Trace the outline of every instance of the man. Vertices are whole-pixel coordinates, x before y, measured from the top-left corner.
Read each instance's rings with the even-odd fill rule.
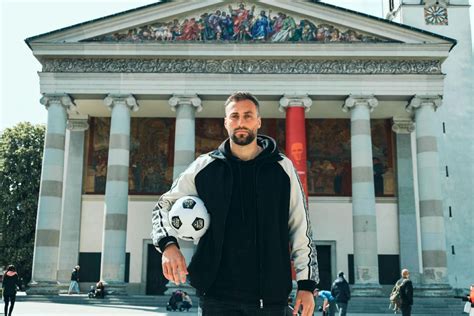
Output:
[[[283,316],[292,286],[290,257],[294,262],[298,286],[294,315],[300,310],[304,316],[313,315],[314,305],[313,292],[319,280],[315,249],[312,242],[312,236],[305,196],[292,162],[278,151],[275,141],[269,137],[256,134],[261,125],[258,100],[250,93],[236,92],[226,100],[224,125],[230,137],[216,150],[199,157],[175,180],[170,191],[161,196],[153,212],[153,243],[162,253],[163,273],[167,279],[178,284],[185,282],[188,271],[191,285],[197,289],[203,316],[242,315],[260,315]],[[198,195],[204,202],[211,217],[211,224],[205,235],[201,238],[188,268],[168,220],[168,212],[175,200],[186,195]]]
[[[323,311],[323,315],[331,316],[335,316],[335,309],[336,311],[335,304],[335,299],[332,295],[330,291],[316,289],[317,297],[319,297],[324,300],[322,306],[321,310]]]
[[[331,293],[335,300],[336,305],[339,315],[340,316],[345,316],[347,312],[348,301],[350,300],[350,288],[348,283],[344,277],[344,272],[340,271],[337,278],[332,285],[331,289]]]
[[[78,264],[74,269],[71,274],[71,280],[68,292],[69,296],[73,290],[77,294],[79,294],[80,293],[79,284],[78,285],[79,279],[79,273],[80,267]]]
[[[400,285],[400,308],[402,312],[402,316],[410,316],[411,314],[411,307],[413,304],[413,287],[412,282],[409,278],[409,270],[405,269],[403,269],[401,273],[402,278],[401,279],[397,281],[397,285]]]

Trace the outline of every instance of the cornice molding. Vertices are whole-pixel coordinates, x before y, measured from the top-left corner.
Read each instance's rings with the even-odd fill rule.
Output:
[[[341,60],[337,59],[315,60],[271,59],[256,59],[252,60],[242,59],[169,59],[85,58],[74,59],[68,58],[55,58],[43,60],[43,72],[68,73],[214,73],[237,74],[391,74],[441,74],[441,62],[437,60],[407,60],[385,59],[381,60],[375,59],[361,59]]]

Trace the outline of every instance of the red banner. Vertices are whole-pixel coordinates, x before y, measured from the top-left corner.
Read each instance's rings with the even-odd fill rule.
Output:
[[[307,160],[306,141],[305,118],[305,108],[302,106],[289,106],[286,110],[286,154],[292,161],[296,169],[302,183],[306,196],[308,196],[307,183]]]

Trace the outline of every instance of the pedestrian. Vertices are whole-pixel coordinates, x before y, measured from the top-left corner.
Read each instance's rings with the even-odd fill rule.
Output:
[[[95,297],[98,298],[105,298],[106,293],[105,288],[105,282],[102,280],[100,280],[96,285],[95,293]]]
[[[465,295],[457,296],[454,297],[456,298],[460,298],[464,301],[466,302],[464,306],[464,313],[469,314],[469,316],[474,316],[474,284],[471,284],[469,294]]]
[[[350,289],[349,285],[344,276],[344,272],[340,271],[338,274],[338,278],[333,282],[331,289],[331,295],[335,298],[335,302],[339,315],[340,316],[346,316],[348,306],[348,302],[350,299]]]
[[[295,314],[301,309],[304,316],[313,315],[314,305],[313,292],[319,280],[316,255],[305,195],[292,162],[279,151],[274,140],[266,135],[256,135],[261,123],[258,100],[248,92],[236,92],[226,100],[224,125],[229,136],[216,150],[198,157],[176,180],[169,191],[162,195],[153,211],[153,243],[162,253],[162,264],[164,276],[177,284],[186,282],[188,272],[191,285],[196,288],[200,301],[200,313],[205,316],[260,314],[282,316],[286,313],[288,297],[292,289],[290,257],[294,260],[298,288],[295,301]],[[211,216],[211,224],[204,236],[200,239],[188,268],[168,219],[168,212],[176,199],[187,195],[199,195]]]
[[[336,307],[335,304],[335,298],[331,295],[331,291],[316,289],[317,296],[323,299],[323,303],[322,307],[323,315],[330,316],[335,316]]]
[[[409,278],[409,270],[403,269],[401,273],[401,279],[397,281],[396,286],[399,286],[400,308],[401,312],[402,312],[402,316],[411,316],[411,310],[413,303],[413,287],[412,282]]]
[[[80,266],[78,265],[76,265],[71,274],[71,280],[68,292],[69,296],[73,290],[77,294],[81,293],[80,292],[79,285],[79,274]]]
[[[183,310],[189,311],[189,310],[192,306],[192,300],[188,293],[184,291],[182,294],[182,304],[180,308],[181,311],[185,311]]]
[[[6,270],[3,276],[3,280],[2,284],[4,304],[4,316],[11,316],[15,305],[17,289],[20,287],[19,277],[17,273],[14,265],[9,265]]]

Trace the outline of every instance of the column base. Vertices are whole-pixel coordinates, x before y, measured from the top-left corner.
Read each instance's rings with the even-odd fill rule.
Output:
[[[382,288],[379,284],[355,284],[351,286],[351,296],[358,297],[380,297],[384,296]]]
[[[419,284],[414,286],[414,295],[418,297],[451,297],[455,294],[453,289],[452,288],[449,284]]]
[[[115,296],[126,296],[128,295],[127,288],[127,284],[123,282],[106,282],[105,287],[106,295]]]
[[[29,283],[29,287],[26,291],[27,295],[59,295],[58,284],[56,281],[32,281]]]

